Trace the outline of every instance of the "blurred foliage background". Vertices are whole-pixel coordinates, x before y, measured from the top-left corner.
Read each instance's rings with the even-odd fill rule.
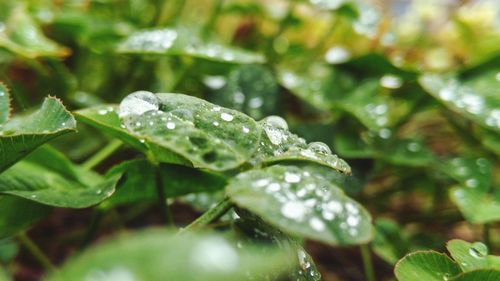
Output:
[[[293,131],[312,141],[320,140],[330,145],[333,151],[352,165],[355,174],[345,191],[359,200],[374,216],[377,233],[372,248],[377,257],[377,273],[382,280],[390,280],[392,265],[407,252],[418,249],[442,249],[447,239],[483,240],[495,251],[500,250],[500,160],[500,6],[497,0],[444,0],[440,1],[382,0],[263,0],[259,1],[217,0],[36,0],[11,1],[0,0],[0,78],[11,90],[18,111],[27,110],[38,105],[46,95],[56,95],[72,110],[105,103],[117,103],[129,93],[138,90],[185,93],[242,111],[258,120],[268,115],[284,116]],[[363,280],[359,263],[356,251],[328,248],[312,243],[307,247],[316,260],[325,280]],[[81,124],[78,132],[58,139],[52,143],[75,162],[83,162],[109,142],[109,137]],[[99,167],[104,171],[119,160],[112,158]],[[150,31],[139,45],[137,39],[143,30]]]

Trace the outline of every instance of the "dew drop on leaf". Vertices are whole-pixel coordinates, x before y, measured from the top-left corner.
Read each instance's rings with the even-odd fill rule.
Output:
[[[159,101],[157,97],[153,93],[146,91],[136,91],[124,98],[120,104],[119,109],[119,117],[124,118],[135,115],[141,115],[148,111],[155,110],[159,110]]]
[[[486,257],[488,253],[488,249],[486,245],[480,242],[474,242],[469,250],[469,253],[472,257],[477,258],[482,258]]]

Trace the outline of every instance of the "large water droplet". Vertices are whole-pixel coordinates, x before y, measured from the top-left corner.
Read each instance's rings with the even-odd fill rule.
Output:
[[[488,253],[488,249],[486,245],[480,242],[474,242],[469,250],[469,254],[475,258],[482,258],[486,257]]]
[[[311,142],[308,146],[309,149],[315,152],[323,154],[330,154],[332,153],[329,147],[329,146],[322,142]]]
[[[306,214],[307,209],[306,206],[302,203],[298,201],[288,201],[283,205],[281,209],[281,213],[287,218],[299,221],[303,220]]]
[[[282,118],[283,117],[271,115],[273,116],[269,116],[264,119],[263,120],[264,124],[265,124],[272,127],[277,128],[284,130],[288,130],[288,125],[286,121]]]
[[[155,110],[159,110],[159,101],[156,95],[150,92],[146,91],[136,91],[124,98],[120,104],[119,109],[119,117],[122,118],[128,117],[134,115],[141,115],[148,111]]]
[[[336,46],[329,49],[328,50],[325,55],[325,59],[327,63],[334,64],[338,64],[343,63],[347,61],[351,58],[351,54],[349,50],[343,47],[339,46]]]

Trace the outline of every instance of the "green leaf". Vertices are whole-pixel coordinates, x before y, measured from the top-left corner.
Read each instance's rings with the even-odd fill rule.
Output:
[[[496,256],[488,255],[488,250],[487,246],[479,242],[471,243],[461,240],[456,239],[448,241],[446,246],[452,257],[457,262],[464,272],[480,269],[493,269],[500,270],[500,257]]]
[[[118,110],[118,106],[109,104],[107,105],[101,105],[80,110],[73,112],[78,121],[89,125],[95,127],[101,131],[119,139],[140,151],[144,152],[147,151],[147,147],[138,139],[122,126],[117,112]]]
[[[368,212],[358,203],[346,196],[341,189],[319,174],[309,172],[295,166],[286,166],[276,165],[264,169],[245,172],[232,179],[225,190],[235,204],[256,214],[268,223],[290,234],[324,242],[333,245],[348,245],[365,243],[372,239],[371,217]]]
[[[4,84],[0,82],[0,125],[6,122],[9,118],[11,112],[10,101],[10,94],[7,88]]]
[[[1,265],[0,268],[0,281],[9,281],[12,279],[10,279],[5,271]]]
[[[44,100],[44,102],[39,110],[27,116],[17,117],[10,120],[5,123],[1,124],[0,131],[0,157],[2,160],[0,163],[0,172],[5,170],[26,155],[42,144],[58,136],[76,130],[76,122],[72,115],[67,111],[59,100],[53,97],[49,97]]]
[[[45,279],[46,281],[87,280],[147,280],[151,281],[174,280],[194,281],[199,280],[211,281],[230,280],[247,280],[247,272],[256,273],[263,276],[287,272],[288,253],[270,247],[265,256],[260,253],[262,247],[238,249],[235,243],[214,234],[186,234],[180,235],[162,230],[156,230],[126,235],[95,247],[70,261],[57,272]]]
[[[7,237],[14,236],[20,232],[29,228],[32,224],[45,217],[50,213],[51,209],[50,207],[25,199],[16,196],[0,195],[0,239]]]
[[[498,70],[495,71],[488,71],[474,77],[463,80],[459,80],[458,78],[445,76],[428,74],[421,77],[419,81],[422,86],[433,96],[442,102],[446,107],[475,122],[485,127],[500,133],[500,80],[496,78]]]
[[[474,270],[476,271],[472,271],[461,274],[450,280],[453,281],[493,281],[500,280],[500,271],[496,270]]]
[[[492,222],[500,221],[500,192],[497,191],[493,194],[486,193],[472,188],[464,187],[456,187],[450,190],[450,195],[451,199],[457,206],[467,221],[478,224],[482,224]]]
[[[19,251],[19,248],[15,240],[11,238],[3,238],[5,239],[0,239],[0,263],[6,264],[12,261],[17,255]],[[0,268],[1,270],[1,265]]]
[[[208,87],[216,90],[212,97],[213,102],[222,106],[237,110],[245,113],[255,119],[260,119],[268,115],[274,114],[279,107],[278,101],[278,87],[272,72],[268,68],[258,65],[243,65],[230,72],[227,82],[224,77],[212,76],[204,78],[204,82]]]
[[[487,159],[483,158],[467,158],[464,157],[460,158],[455,158],[445,162],[442,167],[442,171],[447,174],[455,180],[460,184],[467,187],[475,189],[479,191],[485,192],[489,190],[491,185],[492,180],[491,169],[491,164]]]
[[[423,280],[430,281],[438,281],[449,280],[461,272],[460,267],[446,255],[432,251],[419,251],[407,255],[397,263],[394,271],[396,276],[399,281],[419,281]]]
[[[124,99],[120,105],[120,115],[125,125],[136,138],[140,139],[147,145],[151,152],[151,156],[158,161],[162,162],[186,165],[191,165],[197,168],[204,168],[215,171],[223,171],[233,169],[247,162],[256,150],[260,136],[260,128],[253,119],[237,111],[224,108],[194,97],[178,94],[170,94],[164,93],[155,95],[149,92],[142,91],[133,93]]]
[[[107,173],[107,177],[114,177],[117,175],[122,175],[122,179],[117,187],[117,191],[107,200],[101,205],[107,208],[125,204],[135,203],[141,201],[153,201],[158,199],[156,184],[156,172],[157,168],[148,161],[140,159],[124,162],[114,167]],[[203,171],[177,165],[161,164],[160,168],[165,196],[169,198],[173,198],[188,194],[200,192],[215,192],[224,188],[226,182],[223,177]]]
[[[29,15],[27,10],[24,5],[20,5],[11,11],[10,15],[5,24],[5,27],[0,30],[0,47],[3,47],[16,54],[27,58],[48,57],[57,57],[69,55],[70,50],[59,45],[45,36],[37,22]]]
[[[375,235],[374,239],[372,243],[372,248],[375,253],[384,260],[390,264],[394,264],[406,254],[409,250],[409,244],[408,240],[404,237],[403,233],[398,224],[391,220],[382,218],[375,221]]]
[[[215,41],[205,42],[198,36],[196,31],[182,28],[167,28],[143,30],[137,32],[131,35],[122,42],[118,47],[117,51],[120,53],[147,55],[145,54],[176,56],[189,56],[218,62],[237,63],[262,63],[266,60],[262,55],[234,47],[226,46]]]

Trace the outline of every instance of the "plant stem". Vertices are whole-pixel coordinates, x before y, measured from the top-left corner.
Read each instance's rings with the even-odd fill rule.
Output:
[[[490,231],[490,225],[488,224],[484,224],[483,227],[483,240],[484,244],[490,249],[491,252],[491,248]]]
[[[82,164],[82,167],[86,169],[90,170],[97,166],[98,165],[118,149],[120,148],[123,143],[119,140],[114,139],[110,142],[102,149]]]
[[[232,204],[227,197],[220,202],[215,206],[203,214],[190,224],[180,231],[184,232],[196,230],[219,219],[222,216],[232,207]]]
[[[376,281],[374,269],[370,251],[368,244],[365,244],[360,246],[361,255],[362,255],[363,264],[365,275],[366,280],[369,281]]]
[[[49,259],[42,251],[26,234],[27,233],[22,232],[16,237],[19,241],[33,256],[47,271],[54,271],[57,269],[56,268]]]
[[[159,165],[158,165],[156,169],[156,186],[158,199],[161,212],[164,221],[167,226],[173,224],[173,220],[172,215],[168,206],[164,189],[164,185],[163,180],[160,169],[161,169]]]
[[[213,6],[210,16],[205,25],[203,29],[204,30],[203,35],[206,38],[211,33],[213,29],[219,14],[222,9],[223,4],[224,0],[215,0]]]

